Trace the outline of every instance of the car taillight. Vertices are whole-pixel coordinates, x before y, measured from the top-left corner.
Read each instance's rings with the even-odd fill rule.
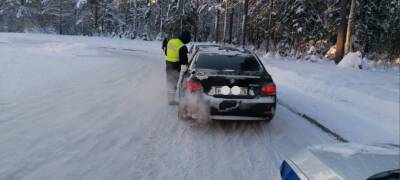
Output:
[[[264,85],[261,90],[263,94],[270,95],[275,95],[276,93],[276,88],[275,84],[271,83],[271,84]]]
[[[194,91],[203,89],[202,85],[198,82],[188,81],[186,85],[187,89],[191,91]]]

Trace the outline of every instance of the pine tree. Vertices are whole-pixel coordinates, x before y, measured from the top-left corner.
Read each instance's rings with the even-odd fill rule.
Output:
[[[73,15],[73,11],[75,6],[76,5],[74,1],[68,0],[42,0],[42,5],[43,5],[41,14],[43,14],[51,17],[53,21],[53,22],[57,21],[58,33],[60,34],[64,34],[64,27],[69,27],[68,25],[72,22],[71,20]]]

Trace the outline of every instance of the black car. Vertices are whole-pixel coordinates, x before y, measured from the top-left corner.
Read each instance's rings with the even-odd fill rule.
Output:
[[[185,72],[181,72],[180,82],[178,84],[178,92],[179,98],[178,115],[180,119],[203,119],[226,120],[271,120],[275,114],[276,102],[276,87],[270,75],[266,70],[257,56],[248,51],[232,48],[221,47],[208,51],[204,50],[197,53],[190,62],[189,68]]]

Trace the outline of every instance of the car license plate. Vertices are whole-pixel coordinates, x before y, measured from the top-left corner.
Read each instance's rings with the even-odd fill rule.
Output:
[[[240,92],[241,93],[237,94],[236,95],[245,96],[243,95],[248,95],[248,88],[246,87],[238,87],[240,88]],[[222,95],[225,93],[222,93],[222,87],[215,87],[215,94],[218,95]],[[231,90],[228,95],[234,95],[236,94],[231,93],[233,92]]]

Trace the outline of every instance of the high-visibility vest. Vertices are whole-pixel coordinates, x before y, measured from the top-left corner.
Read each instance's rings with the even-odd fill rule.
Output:
[[[166,55],[165,60],[171,62],[179,62],[179,50],[186,45],[179,39],[177,37],[176,39],[172,39],[168,41],[167,46],[167,51]]]

